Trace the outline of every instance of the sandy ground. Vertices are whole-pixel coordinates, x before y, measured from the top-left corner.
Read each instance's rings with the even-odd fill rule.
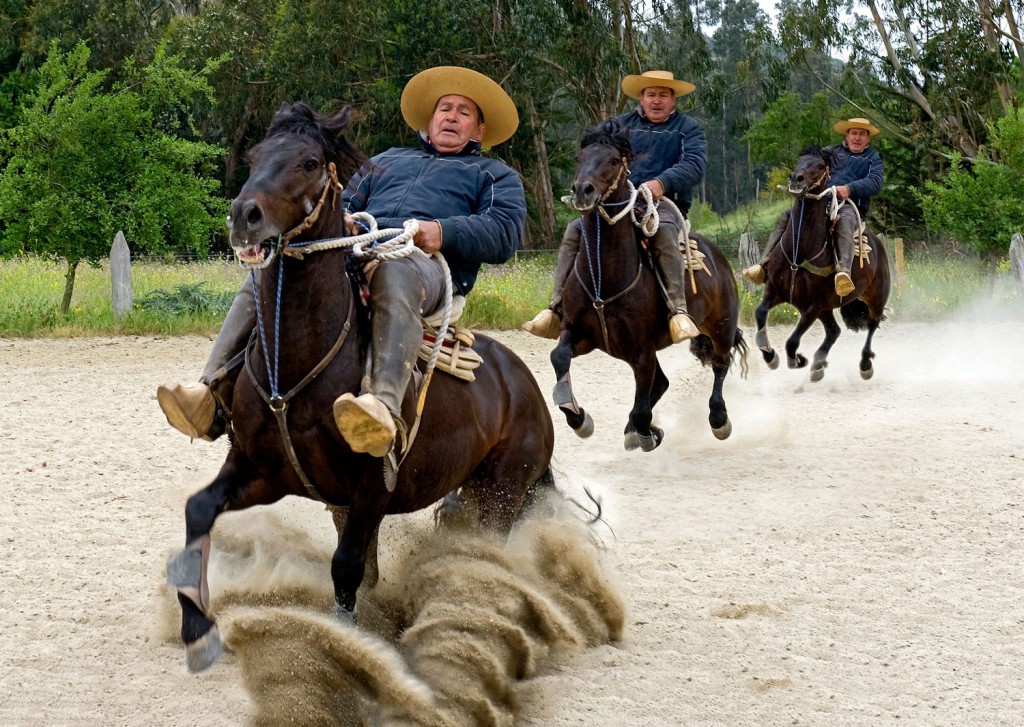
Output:
[[[596,353],[573,363],[577,398],[594,416],[597,432],[579,441],[556,412],[555,466],[560,487],[577,496],[586,485],[603,497],[610,528],[601,531],[629,613],[624,641],[562,658],[519,688],[523,725],[1018,725],[1024,722],[1024,386],[1024,317],[1019,310],[992,324],[969,314],[939,325],[888,321],[876,338],[876,377],[864,383],[856,369],[862,335],[843,332],[823,383],[809,384],[805,371],[768,371],[754,351],[748,380],[730,374],[725,392],[735,432],[725,443],[714,440],[706,421],[710,377],[682,346],[661,355],[672,386],[655,414],[667,441],[653,453],[624,452],[621,434],[633,392],[627,367]],[[165,379],[193,379],[210,347],[206,338],[0,341],[0,461],[5,493],[0,519],[0,725],[234,725],[249,722],[254,711],[230,657],[199,677],[186,672],[181,651],[159,638],[153,595],[161,587],[166,551],[183,543],[183,501],[217,471],[227,444],[186,441],[166,426],[155,400],[155,387]],[[546,392],[552,385],[547,342],[512,332],[500,335],[534,370]],[[329,518],[314,504],[296,500],[277,504],[273,510],[308,527],[327,548],[333,539]],[[803,350],[809,354],[822,335],[816,326]],[[789,330],[771,332],[778,348]]]

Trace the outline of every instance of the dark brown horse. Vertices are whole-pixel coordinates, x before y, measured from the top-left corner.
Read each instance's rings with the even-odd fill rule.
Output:
[[[788,366],[792,368],[804,368],[809,360],[798,351],[802,336],[817,319],[825,327],[825,339],[815,352],[810,372],[811,382],[823,379],[828,354],[841,332],[833,311],[838,307],[844,322],[851,331],[868,330],[859,365],[861,377],[866,380],[872,378],[874,353],[871,348],[872,338],[882,320],[891,285],[888,256],[882,240],[868,232],[870,250],[865,257],[855,254],[851,274],[855,289],[850,295],[840,298],[834,290],[835,254],[830,228],[830,219],[834,192],[829,191],[829,171],[836,163],[831,152],[811,146],[798,158],[790,178],[789,191],[795,198],[787,228],[765,265],[766,282],[763,300],[755,311],[757,330],[755,341],[770,369],[778,368],[779,357],[768,341],[766,325],[770,309],[782,303],[792,304],[801,313],[797,325],[785,344]]]
[[[633,371],[635,384],[634,404],[624,431],[626,449],[654,450],[663,440],[663,430],[652,425],[652,410],[670,385],[658,362],[657,351],[671,345],[668,323],[668,306],[662,294],[640,229],[633,222],[633,213],[623,214],[634,197],[632,186],[626,182],[633,153],[629,143],[629,129],[612,120],[587,129],[581,140],[571,198],[573,207],[582,212],[583,239],[572,270],[563,289],[561,334],[551,357],[557,380],[553,398],[578,436],[587,437],[593,432],[593,421],[573,396],[569,374],[571,359],[598,349],[627,363]],[[738,325],[739,305],[735,278],[726,257],[709,239],[694,234],[705,268],[686,275],[687,309],[702,334],[690,341],[691,352],[714,372],[713,390],[709,402],[709,423],[716,438],[727,439],[732,429],[721,390],[735,351],[745,372],[747,348]]]
[[[209,611],[206,575],[211,529],[219,514],[272,503],[288,495],[313,498],[348,511],[339,524],[339,542],[331,563],[337,610],[352,615],[361,582],[376,578],[376,533],[384,515],[417,511],[456,491],[476,509],[481,526],[506,534],[536,487],[554,486],[549,467],[555,435],[547,406],[531,372],[513,352],[492,339],[478,335],[474,347],[484,360],[472,383],[438,373],[430,383],[417,436],[399,470],[393,492],[386,487],[381,459],[352,452],[336,428],[331,404],[342,392],[359,392],[369,340],[368,311],[359,298],[350,251],[344,247],[296,256],[304,241],[338,238],[343,232],[343,212],[337,207],[334,167],[347,180],[361,159],[343,136],[348,124],[348,109],[328,118],[299,103],[279,109],[266,138],[250,152],[251,175],[230,208],[231,244],[241,260],[262,261],[258,290],[259,330],[232,398],[233,437],[225,462],[213,482],[189,498],[186,507],[186,549],[170,561],[167,578],[178,590],[188,667],[196,671],[208,667],[221,652],[220,638]],[[405,397],[402,417],[413,423],[417,403],[412,389]],[[304,230],[285,246],[280,240],[295,228]]]

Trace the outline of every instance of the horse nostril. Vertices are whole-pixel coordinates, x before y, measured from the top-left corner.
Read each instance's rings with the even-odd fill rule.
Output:
[[[595,189],[594,185],[590,182],[586,182],[583,186],[582,193],[586,195],[590,195],[594,193]]]
[[[260,226],[263,220],[263,214],[261,208],[254,202],[250,201],[245,207],[244,212],[243,212],[245,221],[250,228],[254,228]]]

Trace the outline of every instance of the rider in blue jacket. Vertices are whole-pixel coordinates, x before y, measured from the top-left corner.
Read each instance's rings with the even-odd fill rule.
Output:
[[[835,243],[837,251],[837,261],[834,288],[837,295],[844,298],[856,289],[851,277],[855,235],[859,233],[859,222],[866,220],[869,209],[870,198],[878,194],[883,188],[884,168],[880,154],[869,146],[871,136],[879,133],[878,129],[866,118],[854,118],[834,124],[834,129],[845,137],[843,142],[824,148],[836,156],[835,166],[830,171],[829,183],[836,188],[838,200],[848,200],[853,204],[840,207],[835,226]],[[782,213],[768,240],[761,262],[742,271],[746,278],[757,284],[765,282],[764,265],[787,229],[790,218],[790,209]]]
[[[683,216],[687,215],[692,200],[692,189],[702,180],[707,163],[707,143],[703,132],[692,118],[681,113],[675,108],[676,98],[694,91],[696,86],[686,81],[674,79],[673,73],[665,71],[649,71],[639,75],[629,75],[622,80],[621,87],[625,95],[639,100],[639,108],[617,117],[617,121],[630,129],[630,144],[637,157],[631,165],[629,180],[636,186],[647,185],[655,201],[667,198],[674,202]],[[669,324],[672,341],[678,343],[698,335],[699,331],[687,312],[683,274],[684,262],[678,246],[682,222],[667,205],[659,205],[660,226],[652,240],[652,252],[662,276],[672,308]],[[568,225],[560,247],[550,305],[522,327],[537,336],[558,339],[560,330],[560,307],[563,287],[578,254],[582,234],[580,220],[576,219]]]
[[[380,228],[401,228],[407,219],[418,219],[419,230],[413,239],[418,251],[405,257],[381,261],[370,276],[372,353],[369,389],[357,397],[347,392],[334,402],[334,421],[352,450],[382,457],[389,453],[400,430],[405,431],[400,408],[423,337],[421,315],[433,312],[443,303],[445,285],[443,265],[432,253],[440,251],[449,267],[454,288],[464,295],[473,288],[481,263],[505,263],[519,247],[526,220],[525,194],[518,173],[499,161],[481,156],[481,145],[496,146],[512,136],[518,125],[518,115],[510,96],[493,80],[467,68],[447,66],[430,68],[414,76],[406,86],[400,103],[404,119],[421,137],[420,148],[394,148],[374,157],[350,180],[342,197],[350,212],[368,212],[375,217]],[[247,282],[237,295],[219,334],[198,384],[168,384],[158,388],[158,400],[171,425],[192,437],[214,439],[224,430],[211,387],[228,375],[224,367],[244,346],[255,323],[255,304],[251,284]],[[350,216],[347,220],[350,234],[360,232]]]

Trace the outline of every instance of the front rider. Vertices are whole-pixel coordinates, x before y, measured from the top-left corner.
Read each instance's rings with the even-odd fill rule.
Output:
[[[409,81],[400,100],[403,118],[421,136],[418,148],[393,148],[376,156],[351,179],[343,195],[349,211],[373,214],[381,228],[401,228],[405,219],[419,219],[419,230],[413,240],[418,250],[406,257],[382,261],[369,277],[372,308],[372,358],[369,390],[357,397],[347,392],[335,401],[333,411],[336,424],[352,450],[382,457],[392,449],[398,428],[406,429],[400,415],[402,402],[422,340],[421,314],[429,314],[442,305],[445,286],[443,264],[430,254],[440,250],[449,268],[455,293],[466,294],[473,288],[481,263],[505,263],[520,246],[526,218],[525,190],[517,173],[502,162],[481,155],[482,145],[493,146],[510,139],[518,125],[518,115],[512,99],[498,84],[480,73],[461,67],[443,66],[424,70]],[[221,329],[199,383],[163,385],[158,390],[158,400],[170,424],[191,437],[214,439],[224,430],[212,390],[225,374],[223,365],[243,348],[256,322],[251,284],[247,282],[237,296]],[[349,233],[359,232],[348,218]]]
[[[676,80],[670,71],[648,71],[640,75],[627,75],[620,84],[625,96],[639,100],[639,108],[619,116],[616,121],[630,129],[630,143],[636,156],[629,178],[635,186],[646,185],[656,202],[664,197],[674,202],[685,218],[691,205],[692,189],[702,180],[707,163],[707,145],[704,133],[694,119],[676,110],[676,98],[695,91],[695,85],[683,80]],[[662,276],[671,306],[669,326],[673,344],[698,336],[699,332],[687,311],[684,277],[684,261],[678,246],[682,221],[668,205],[658,205],[660,225],[652,240],[653,256]],[[582,233],[579,219],[574,219],[567,227],[560,247],[550,305],[522,327],[537,336],[555,339],[559,338],[562,290],[578,254]]]
[[[871,136],[879,133],[878,129],[866,118],[853,118],[834,124],[834,130],[845,137],[843,142],[825,148],[836,156],[836,163],[830,174],[830,184],[835,186],[838,199],[850,201],[839,209],[839,217],[835,224],[834,238],[838,259],[834,285],[836,294],[843,298],[855,290],[851,275],[854,252],[854,238],[859,232],[859,222],[867,220],[870,198],[882,191],[884,175],[883,162],[878,152],[869,147]],[[743,276],[756,284],[763,284],[765,280],[764,266],[773,250],[781,239],[789,223],[790,212],[787,208],[780,216],[767,242],[761,262],[742,271]]]

